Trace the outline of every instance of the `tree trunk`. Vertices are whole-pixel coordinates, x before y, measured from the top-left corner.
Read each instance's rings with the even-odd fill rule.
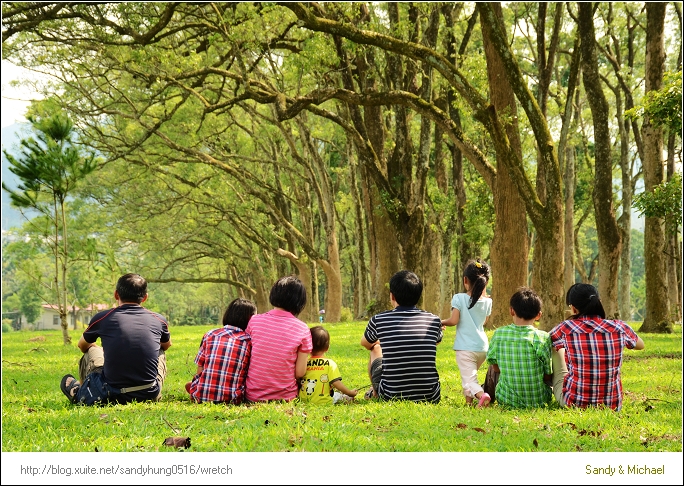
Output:
[[[672,319],[677,322],[681,322],[682,317],[680,277],[677,272],[681,270],[681,261],[679,253],[678,234],[678,224],[674,223],[670,227],[666,227],[667,249],[667,257],[669,302]],[[667,179],[670,180],[675,173],[675,164],[676,134],[671,131],[668,136],[667,151]]]
[[[644,255],[646,298],[646,314],[641,332],[672,332],[668,304],[666,260],[664,253],[665,247],[665,233],[662,219],[648,216],[645,219],[644,244]],[[665,56],[663,34],[666,3],[647,2],[646,59],[645,93],[661,89],[662,84]],[[646,114],[642,127],[642,133],[644,152],[644,164],[643,164],[645,192],[652,192],[656,186],[664,182],[662,151],[663,142],[662,129],[653,126],[650,117]]]
[[[357,238],[356,244],[358,253],[356,257],[356,262],[354,270],[356,277],[354,296],[355,303],[353,311],[354,317],[359,318],[366,315],[366,306],[368,302],[369,291],[368,286],[368,268],[366,264],[366,224],[363,217],[363,201],[358,191],[356,174],[359,169],[358,164],[354,161],[350,144],[347,149],[350,171],[350,191],[354,204],[355,218],[355,227]]]
[[[617,120],[620,132],[620,160],[622,187],[622,214],[618,220],[622,241],[622,249],[620,259],[620,270],[618,296],[619,315],[621,320],[631,320],[631,233],[632,219],[631,208],[633,200],[632,175],[632,165],[630,161],[629,134],[630,124],[624,121],[622,98],[620,89],[615,89]]]
[[[527,230],[527,219],[524,204],[511,178],[507,166],[508,156],[497,152],[497,173],[492,186],[496,222],[494,228],[493,242],[490,246],[490,261],[492,273],[492,297],[493,303],[492,314],[487,324],[488,328],[493,329],[510,323],[509,302],[511,296],[517,288],[526,284],[527,280],[528,249]],[[515,96],[506,77],[503,64],[492,43],[487,30],[483,28],[483,39],[485,50],[491,102],[497,111],[512,120],[506,127],[506,132],[510,145],[510,149],[522,160],[522,151],[519,133]],[[494,4],[496,14],[502,19],[500,4]]]
[[[565,264],[564,269],[564,287],[567,289],[575,283],[574,246],[574,234],[573,229],[574,215],[575,177],[575,147],[567,147],[565,151],[565,170],[564,175],[565,197],[565,222],[564,226],[565,230],[564,255]]]
[[[599,75],[596,48],[596,40],[593,19],[593,5],[587,2],[579,3],[579,27],[582,38],[581,44],[583,80],[593,119],[595,152],[595,181],[592,195],[597,231],[599,254],[599,293],[607,318],[614,318],[619,314],[617,304],[618,275],[621,247],[621,237],[615,216],[613,203],[611,142],[608,117],[609,109]]]

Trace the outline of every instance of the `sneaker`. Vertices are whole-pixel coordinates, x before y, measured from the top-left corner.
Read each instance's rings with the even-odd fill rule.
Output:
[[[476,407],[477,408],[482,408],[488,406],[491,400],[490,394],[486,393],[482,393],[482,394]]]

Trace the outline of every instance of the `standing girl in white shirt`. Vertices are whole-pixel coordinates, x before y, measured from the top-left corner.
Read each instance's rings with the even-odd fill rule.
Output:
[[[488,339],[485,333],[484,328],[492,309],[492,300],[486,294],[486,288],[490,275],[490,267],[483,261],[478,259],[468,262],[463,273],[463,282],[467,293],[458,293],[453,296],[451,304],[452,312],[450,317],[441,321],[443,326],[457,326],[456,336],[454,346],[457,364],[460,372],[463,390],[467,405],[472,404],[477,398],[477,409],[489,405],[491,398],[478,383],[477,372],[485,360],[488,349]]]

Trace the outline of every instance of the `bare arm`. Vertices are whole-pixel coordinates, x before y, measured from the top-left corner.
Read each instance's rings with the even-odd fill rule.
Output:
[[[169,341],[160,343],[160,345],[161,349],[165,351],[169,348],[170,348],[172,344],[170,339]]]
[[[460,312],[457,308],[452,308],[451,316],[447,319],[445,319],[441,321],[442,325],[447,326],[455,326],[459,323],[460,319]]]
[[[342,393],[349,396],[354,397],[357,395],[358,391],[357,389],[349,390],[342,382],[342,380],[338,380],[331,383],[331,385],[336,389]]]
[[[360,344],[364,347],[369,350],[372,350],[375,345],[378,344],[379,344],[379,340],[372,343],[368,342],[365,337],[362,337],[361,342]]]
[[[196,373],[197,375],[201,375],[201,374],[203,371],[203,367],[198,365]]]
[[[295,369],[295,378],[298,380],[302,378],[306,373],[307,366],[307,362],[309,354],[307,353],[298,352],[298,355],[296,360]]]
[[[89,343],[81,336],[79,340],[77,345],[82,352],[83,354],[87,353],[88,349],[93,346],[95,346],[95,343]]]
[[[645,348],[645,344],[641,337],[637,337],[637,341],[635,346],[634,349],[637,350],[642,350]]]

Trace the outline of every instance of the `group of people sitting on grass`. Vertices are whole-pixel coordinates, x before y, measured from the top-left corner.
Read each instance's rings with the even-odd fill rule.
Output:
[[[498,378],[494,394],[499,405],[516,408],[548,406],[554,399],[563,407],[603,406],[619,411],[622,405],[621,368],[624,348],[644,349],[644,342],[624,321],[607,319],[596,289],[587,283],[570,286],[565,299],[573,314],[548,333],[534,327],[542,312],[542,301],[531,288],[521,288],[509,299],[512,324],[495,330],[490,343],[484,329],[492,308],[492,300],[485,293],[491,269],[480,259],[469,262],[463,272],[464,293],[455,294],[451,302],[452,313],[446,320],[416,307],[423,291],[418,275],[403,269],[392,276],[388,285],[393,309],[371,316],[360,343],[369,351],[368,372],[370,383],[365,398],[438,403],[442,395],[436,363],[436,352],[446,326],[457,326],[454,348],[466,403],[481,408],[489,405],[493,397],[478,383],[478,371],[486,360]],[[330,345],[329,332],[320,325],[310,328],[297,317],[306,305],[306,288],[296,276],[281,277],[271,288],[269,300],[274,309],[259,315],[254,303],[243,298],[232,301],[223,315],[223,327],[204,334],[195,361],[198,370],[185,387],[192,401],[234,404],[297,400],[318,404],[353,402],[359,391],[344,386],[338,365],[326,355]],[[119,279],[114,296],[119,306],[95,315],[77,344],[83,354],[79,364],[79,380],[70,374],[63,377],[59,388],[75,404],[119,403],[160,399],[166,372],[165,351],[172,345],[167,320],[141,306],[147,298],[147,282],[138,274],[126,274]]]

